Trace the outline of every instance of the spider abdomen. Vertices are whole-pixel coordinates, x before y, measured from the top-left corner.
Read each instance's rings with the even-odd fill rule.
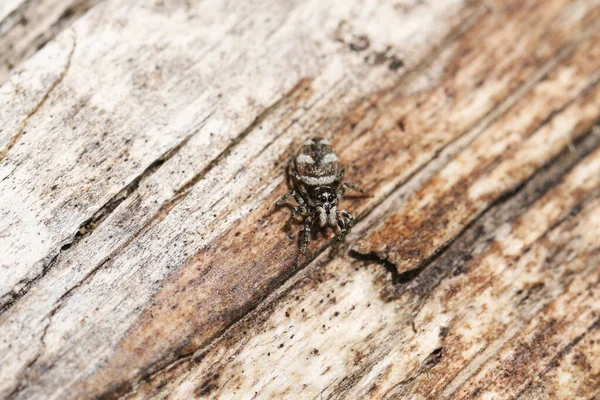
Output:
[[[319,138],[313,138],[305,142],[299,151],[294,161],[296,171],[301,181],[308,186],[316,186],[331,185],[335,183],[338,178],[340,168],[337,156],[331,146],[327,139]]]

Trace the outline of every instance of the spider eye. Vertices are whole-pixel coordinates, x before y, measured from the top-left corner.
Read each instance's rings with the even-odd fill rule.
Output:
[[[323,193],[322,193],[320,197],[320,200],[325,203],[329,202],[331,199],[331,194],[327,192]]]

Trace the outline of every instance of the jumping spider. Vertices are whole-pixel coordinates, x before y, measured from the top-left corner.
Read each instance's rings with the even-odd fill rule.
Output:
[[[298,214],[304,218],[300,248],[300,256],[305,253],[309,242],[311,229],[314,222],[318,220],[320,228],[339,226],[340,230],[337,239],[337,244],[343,242],[348,231],[353,225],[354,217],[347,211],[342,209],[338,210],[338,202],[342,200],[347,188],[351,188],[357,192],[364,193],[360,187],[349,183],[340,184],[347,168],[339,166],[338,159],[328,140],[321,138],[313,138],[304,142],[296,157],[291,159],[288,167],[288,171],[292,184],[292,189],[276,202],[279,207],[288,197],[293,196],[298,205],[293,208],[290,219],[294,221]]]

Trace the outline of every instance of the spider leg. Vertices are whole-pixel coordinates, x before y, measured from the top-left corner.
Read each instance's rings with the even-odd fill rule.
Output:
[[[295,168],[293,159],[290,159],[289,163],[288,164],[288,173],[294,182],[301,182],[301,178],[299,174],[297,173]]]
[[[277,206],[280,206],[288,197],[296,195],[295,190],[292,189],[283,195],[276,203]]]
[[[338,216],[338,225],[340,229],[337,239],[334,245],[336,248],[340,246],[344,241],[346,235],[348,231],[348,226],[347,228],[346,222],[343,217]]]
[[[291,218],[292,220],[296,218],[297,215],[306,216],[308,215],[308,210],[305,205],[302,204],[293,208],[291,214]]]
[[[341,186],[338,190],[337,194],[338,200],[342,200],[345,194],[345,191],[349,188],[354,190],[360,193],[364,193],[364,190],[358,186],[351,183],[345,183],[341,185]]]
[[[282,205],[285,200],[291,196],[293,196],[296,201],[301,205],[305,203],[303,198],[293,189],[292,189],[282,196],[276,203],[277,207],[278,206]]]
[[[349,212],[345,210],[341,210],[340,212],[348,221],[348,227],[352,227],[354,223],[354,217]]]
[[[336,181],[341,181],[341,180],[345,174],[347,167],[346,168],[345,166],[341,168],[337,176],[336,177]]]
[[[340,210],[338,214],[338,225],[340,229],[335,246],[338,247],[344,242],[346,235],[352,226],[353,226],[354,220],[353,216],[345,210]]]
[[[302,234],[301,239],[300,250],[300,255],[304,255],[307,249],[308,244],[310,240],[310,233],[312,226],[313,222],[313,217],[309,215],[304,221],[304,224],[303,229],[301,232]]]

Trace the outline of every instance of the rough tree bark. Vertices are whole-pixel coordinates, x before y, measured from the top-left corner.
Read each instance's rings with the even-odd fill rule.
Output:
[[[0,398],[194,398],[594,399],[600,396],[600,122],[600,0],[518,0],[274,1],[10,0],[0,3],[0,137]],[[359,218],[343,249],[331,250],[332,232],[316,235],[306,258],[296,260],[298,226],[287,229],[288,210],[275,210],[274,203],[286,190],[284,167],[301,141],[316,135],[330,137],[348,171],[348,180],[362,184],[370,197],[346,199],[343,204]]]

